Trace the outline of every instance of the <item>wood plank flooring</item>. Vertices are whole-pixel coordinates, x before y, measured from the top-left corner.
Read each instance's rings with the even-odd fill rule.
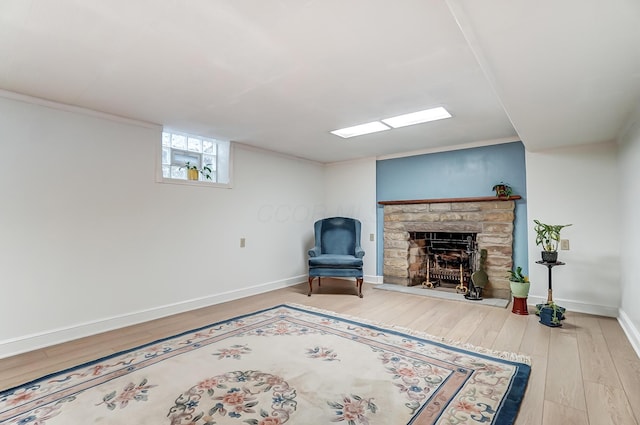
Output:
[[[47,374],[162,338],[228,318],[285,303],[295,303],[329,310],[387,324],[413,329],[431,334],[496,350],[518,352],[532,358],[532,372],[525,397],[516,421],[516,425],[552,425],[565,424],[588,425],[640,425],[640,360],[626,338],[616,319],[568,312],[562,328],[552,329],[539,324],[535,315],[518,316],[505,309],[375,289],[372,285],[363,285],[364,299],[355,296],[355,285],[338,280],[323,279],[321,289],[314,285],[314,295],[306,297],[307,284],[290,287],[173,316],[0,360],[0,390],[10,388]]]

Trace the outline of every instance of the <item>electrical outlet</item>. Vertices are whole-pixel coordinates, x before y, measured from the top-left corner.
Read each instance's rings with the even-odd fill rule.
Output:
[[[567,239],[561,239],[560,244],[561,250],[569,250],[570,248],[569,240]]]
[[[245,238],[240,238],[240,247],[243,248],[245,247]]]
[[[375,239],[374,233],[371,233],[370,236],[370,241],[374,241]]]

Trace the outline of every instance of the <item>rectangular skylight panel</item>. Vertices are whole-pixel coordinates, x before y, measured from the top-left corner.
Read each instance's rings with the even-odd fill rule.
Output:
[[[377,121],[368,123],[331,131],[331,133],[339,136],[344,138],[348,138],[371,133],[388,130],[391,128],[386,125],[385,126],[382,122]]]
[[[385,119],[381,121],[394,128],[398,128],[411,125],[443,119],[450,118],[451,114],[443,107],[438,107],[429,109],[411,113]]]

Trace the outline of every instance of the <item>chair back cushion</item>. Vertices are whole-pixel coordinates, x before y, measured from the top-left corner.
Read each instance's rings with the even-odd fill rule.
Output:
[[[356,237],[355,220],[341,217],[336,217],[322,220],[320,232],[320,238],[321,254],[355,255]]]

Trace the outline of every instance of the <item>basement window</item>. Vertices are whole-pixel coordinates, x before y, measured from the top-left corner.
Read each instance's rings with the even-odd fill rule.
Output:
[[[231,187],[231,169],[232,151],[231,142],[165,129],[162,133],[160,163],[158,176],[160,182],[169,183],[214,186],[221,187]]]

